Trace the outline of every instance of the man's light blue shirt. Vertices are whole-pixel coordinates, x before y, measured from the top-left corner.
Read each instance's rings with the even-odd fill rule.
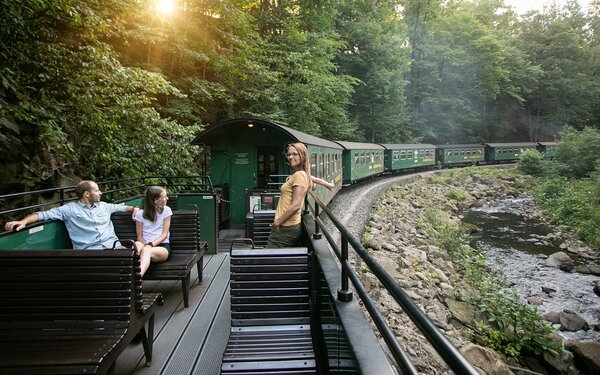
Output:
[[[62,206],[45,211],[37,212],[39,220],[60,220],[64,222],[69,234],[74,249],[91,249],[112,248],[114,241],[118,241],[111,219],[111,213],[119,211],[125,211],[126,205],[111,204],[104,202],[98,202],[89,207],[80,202],[73,202]]]

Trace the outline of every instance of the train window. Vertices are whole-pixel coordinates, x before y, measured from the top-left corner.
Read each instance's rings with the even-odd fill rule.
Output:
[[[470,155],[471,153],[471,151],[470,150],[466,150],[465,153],[466,155]]]
[[[372,165],[375,161],[375,156],[373,152],[371,152],[370,157],[370,162]]]
[[[335,175],[337,170],[337,154],[332,154],[331,157],[331,164],[332,162],[331,173],[333,175]]]
[[[319,161],[317,173],[317,176],[321,178],[324,177],[324,155],[325,154],[321,153],[319,155]]]
[[[452,154],[452,150],[448,151],[448,156],[451,156]]]
[[[269,167],[270,171],[277,171],[276,164],[276,159],[275,154],[269,154]]]
[[[402,160],[406,159],[406,151],[401,151],[400,154],[400,159]]]
[[[326,158],[326,162],[325,177],[328,178],[329,178],[331,169],[331,164],[330,166],[331,160],[330,154],[327,154]]]
[[[362,152],[360,154],[360,161],[363,165],[365,162],[365,154],[366,153]]]
[[[265,173],[264,154],[259,154],[258,157],[258,174],[260,175],[264,175]]]
[[[392,158],[394,160],[398,160],[399,158],[399,152],[397,151],[393,151]]]
[[[411,150],[407,152],[407,157],[408,159],[412,159],[413,157],[413,151]]]
[[[454,156],[459,155],[459,150],[454,150],[454,155],[456,155]]]
[[[359,163],[359,153],[355,153],[354,156],[354,163],[357,164]]]
[[[310,163],[311,175],[316,175],[316,155],[315,153],[311,153],[310,158]]]
[[[419,151],[419,156],[422,157],[425,155],[425,151],[423,150],[419,150],[418,153]]]

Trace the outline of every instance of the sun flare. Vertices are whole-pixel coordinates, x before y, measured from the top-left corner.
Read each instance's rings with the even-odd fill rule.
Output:
[[[172,13],[175,9],[175,5],[174,0],[156,0],[155,4],[155,8],[157,12],[164,15],[168,15]]]

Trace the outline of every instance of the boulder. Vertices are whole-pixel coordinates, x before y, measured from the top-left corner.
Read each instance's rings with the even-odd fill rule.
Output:
[[[543,305],[543,302],[539,297],[535,296],[530,296],[526,298],[528,299],[527,300],[528,304],[533,305]]]
[[[559,324],[560,322],[560,312],[558,311],[552,311],[545,313],[543,316],[544,319],[553,324]]]
[[[562,331],[572,331],[585,330],[589,330],[588,323],[580,316],[576,313],[572,311],[568,310],[563,310],[560,314],[559,319],[560,317],[560,324],[561,324],[559,329]]]
[[[591,264],[587,266],[590,271],[590,274],[597,276],[600,276],[600,265],[595,264]]]
[[[475,318],[475,311],[473,307],[468,303],[451,299],[446,299],[445,302],[453,318],[465,325],[472,325]]]
[[[574,357],[572,352],[566,350],[562,350],[557,356],[553,356],[547,352],[544,352],[543,357],[544,368],[545,367],[550,369],[550,373],[557,374],[573,374],[574,365]]]
[[[512,375],[513,373],[507,365],[502,360],[499,354],[490,349],[472,343],[468,343],[459,350],[465,358],[465,359],[482,373],[488,375]]]
[[[580,372],[586,374],[600,374],[600,342],[577,342],[571,341],[566,344],[567,349],[573,352],[575,364]]]
[[[397,252],[398,250],[396,246],[392,244],[388,243],[384,243],[380,246],[384,249],[393,252]]]
[[[559,251],[549,256],[546,262],[547,266],[556,267],[564,271],[569,272],[574,269],[574,262],[572,258],[568,256],[565,252]]]

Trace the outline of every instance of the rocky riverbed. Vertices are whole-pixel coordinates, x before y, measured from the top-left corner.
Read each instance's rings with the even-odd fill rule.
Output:
[[[541,373],[558,373],[567,374],[586,373],[598,365],[596,356],[600,353],[600,342],[566,342],[567,349],[557,357],[536,358],[518,364],[502,355],[470,341],[469,329],[475,324],[476,312],[457,292],[470,290],[448,255],[433,243],[431,229],[423,224],[425,217],[435,211],[436,219],[460,225],[459,212],[500,198],[525,196],[528,186],[527,178],[509,173],[487,173],[482,170],[468,173],[455,171],[427,174],[412,182],[387,180],[359,187],[353,191],[340,194],[332,204],[331,209],[360,238],[373,257],[394,277],[410,296],[469,361],[483,373],[492,374],[526,373],[531,370]],[[394,301],[360,260],[354,258],[353,262],[365,285],[397,334],[399,340],[419,371],[425,374],[439,374],[448,373],[447,367]],[[549,237],[538,240],[558,242],[567,257],[575,252],[585,261],[578,271],[594,274],[599,252],[586,246],[566,228],[559,228]],[[544,260],[551,266],[561,269],[570,262],[561,254]],[[544,216],[534,207],[525,207],[523,214]],[[568,321],[569,311],[562,311],[555,317],[547,318]],[[371,211],[370,215],[361,220],[359,213]],[[562,336],[556,335],[555,340],[562,340]]]

